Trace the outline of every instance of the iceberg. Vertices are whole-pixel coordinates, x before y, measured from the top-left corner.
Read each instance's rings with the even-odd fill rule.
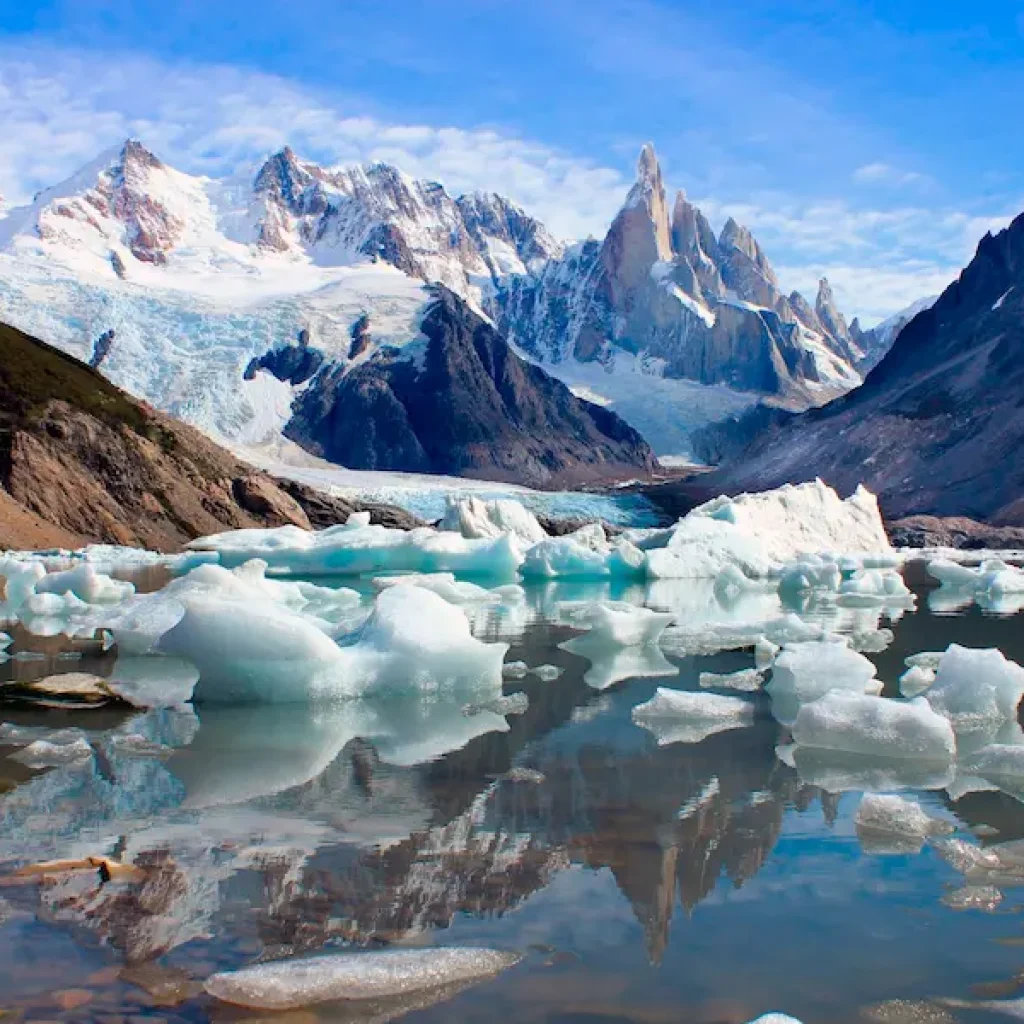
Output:
[[[798,746],[839,751],[853,754],[926,760],[938,763],[950,763],[957,753],[955,737],[949,721],[934,711],[924,697],[904,701],[832,690],[813,702],[801,705],[792,729],[793,739]]]
[[[236,530],[201,538],[188,544],[191,550],[215,552],[222,565],[230,568],[254,559],[265,560],[271,572],[280,575],[348,575],[391,572],[451,572],[507,578],[515,574],[523,560],[520,541],[509,532],[492,539],[467,539],[456,533],[424,527],[408,531],[367,524],[355,514],[347,522],[316,532],[307,531],[291,525],[278,528]]]
[[[508,499],[484,500],[474,496],[461,497],[449,496],[444,516],[439,524],[441,530],[455,532],[468,539],[495,539],[510,533],[528,546],[547,539],[548,535],[533,514],[516,500]]]
[[[756,706],[753,701],[737,697],[701,692],[681,691],[658,687],[652,700],[634,707],[632,714],[633,722],[654,734],[660,747],[678,742],[697,743],[718,732],[749,726],[753,724]]]
[[[935,674],[935,682],[926,692],[925,697],[933,709],[950,719],[957,733],[968,733],[998,729],[1005,721],[1016,721],[1018,706],[1024,693],[1024,668],[1007,658],[997,649],[971,649],[952,644],[942,656]]]
[[[900,692],[904,697],[911,698],[922,694],[934,684],[936,676],[934,670],[918,665],[913,665],[902,674],[899,679]]]
[[[491,949],[449,948],[338,954],[259,964],[236,971],[214,974],[204,983],[207,993],[222,1001],[254,1009],[285,1010],[339,1000],[367,1000],[400,995],[453,983],[480,980],[496,975],[519,962],[520,955]]]
[[[875,667],[871,661],[840,642],[808,641],[787,644],[774,660],[771,679],[764,689],[774,697],[781,697],[802,702],[813,701],[831,691],[845,691],[860,694],[881,692],[882,685],[875,677]]]

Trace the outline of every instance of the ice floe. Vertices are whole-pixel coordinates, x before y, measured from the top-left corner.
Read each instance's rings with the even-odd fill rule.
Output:
[[[972,649],[952,644],[942,656],[935,672],[935,680],[925,693],[925,698],[935,710],[949,718],[958,735],[997,730],[1004,722],[1016,720],[1017,708],[1024,693],[1024,668],[1009,660],[997,649]]]
[[[832,690],[814,701],[801,706],[791,731],[797,747],[808,747],[859,755],[919,759],[939,763],[950,763],[956,755],[956,740],[949,720],[934,711],[924,697],[904,701]]]
[[[754,721],[756,704],[748,699],[711,693],[682,691],[659,687],[650,700],[635,707],[632,712],[634,722],[653,733],[659,746],[675,743],[697,743],[716,733],[752,725]]]

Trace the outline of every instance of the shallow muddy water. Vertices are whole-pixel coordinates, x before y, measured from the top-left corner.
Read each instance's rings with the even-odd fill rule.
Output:
[[[964,895],[964,878],[925,840],[915,852],[892,852],[859,836],[853,820],[862,793],[831,766],[787,765],[775,752],[789,737],[764,697],[751,725],[663,746],[630,715],[659,686],[697,690],[700,671],[726,672],[751,665],[749,648],[702,656],[670,630],[663,647],[672,675],[625,677],[557,647],[574,632],[545,613],[556,601],[619,598],[679,609],[683,635],[695,584],[681,580],[674,590],[581,584],[531,589],[531,615],[518,624],[480,619],[477,635],[513,642],[506,660],[559,667],[558,679],[505,679],[505,694],[526,693],[527,710],[506,715],[410,700],[378,707],[372,724],[342,707],[164,709],[145,713],[7,709],[0,718],[0,1008],[17,1021],[229,1020],[330,1021],[743,1022],[774,1008],[807,1022],[1000,1020],[1001,1013],[915,1001],[1011,999],[1024,994],[1024,900],[1013,883]],[[520,953],[523,961],[491,981],[367,1006],[326,1006],[279,1015],[232,1009],[202,994],[202,980],[215,971],[305,952],[477,944]],[[986,613],[973,606],[938,615],[922,591],[917,608],[889,624],[895,639],[872,658],[892,695],[906,655],[960,644],[1000,649],[1024,662],[1021,615]],[[951,800],[945,788],[915,789],[911,775],[903,792],[972,843],[988,845],[1024,837],[1024,804],[996,788]],[[44,655],[7,661],[3,677],[23,679],[69,669],[109,673],[117,655],[94,642],[15,635],[14,651]],[[25,862],[100,854],[135,864],[137,877],[103,881],[98,871],[20,880],[11,873]],[[68,764],[33,768],[13,756],[28,742],[63,728],[83,730],[91,753]]]

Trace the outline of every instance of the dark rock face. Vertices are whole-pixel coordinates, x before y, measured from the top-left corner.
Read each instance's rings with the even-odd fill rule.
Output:
[[[699,482],[705,493],[759,489],[819,476],[846,492],[861,482],[879,494],[883,510],[894,519],[912,514],[959,515],[1016,525],[1024,522],[1024,222],[1023,215],[996,236],[985,235],[969,265],[933,306],[917,314],[899,333],[891,349],[859,389],[823,408],[792,418],[758,438],[741,456]]]
[[[945,547],[968,550],[991,549],[1024,549],[1024,528],[994,526],[963,517],[940,517],[920,515],[896,521],[888,526],[888,532],[893,544],[900,547],[922,548]]]
[[[309,380],[322,366],[325,358],[323,351],[308,346],[308,334],[304,339],[301,333],[298,344],[279,346],[250,361],[244,373],[244,379],[249,380],[253,379],[258,371],[266,370],[279,379],[297,385]]]
[[[319,491],[307,485],[292,480],[274,479],[276,486],[296,501],[305,513],[314,529],[323,529],[346,521],[351,513],[369,511],[371,524],[397,529],[414,529],[427,524],[411,513],[396,506],[345,498]]]
[[[657,467],[653,454],[640,435],[614,414],[581,400],[539,368],[520,359],[493,328],[448,289],[437,288],[437,298],[425,313],[421,329],[428,340],[421,360],[384,349],[358,366],[328,365],[296,400],[286,435],[324,458],[350,467],[478,476],[542,486],[643,474]]]
[[[93,369],[13,328],[0,324],[0,547],[78,546],[91,541],[174,550],[190,539],[226,529],[291,524],[309,529],[311,523],[303,506],[322,511],[312,489],[282,484],[240,461],[195,430],[157,412],[114,387]],[[384,506],[371,509],[380,522],[390,513]],[[389,510],[397,526],[407,518],[401,510]],[[360,506],[344,509],[344,518]]]

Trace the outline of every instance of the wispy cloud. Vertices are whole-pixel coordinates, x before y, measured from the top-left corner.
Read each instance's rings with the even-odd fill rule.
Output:
[[[883,162],[872,162],[859,167],[854,171],[852,176],[855,181],[868,184],[875,183],[898,186],[908,186],[913,185],[922,186],[932,184],[932,178],[920,172],[904,170]]]
[[[0,50],[0,191],[10,201],[25,201],[37,190],[63,180],[102,151],[131,135],[141,137],[156,153],[183,170],[217,176],[252,173],[258,161],[286,143],[308,158],[330,164],[385,160],[416,176],[442,180],[451,191],[494,190],[513,198],[564,238],[603,234],[630,187],[631,167],[618,169],[492,126],[475,129],[393,121],[364,115],[372,106],[361,96],[322,93],[284,78],[230,66],[170,63],[127,53],[110,54],[25,46]],[[784,191],[759,192],[723,183],[696,200],[718,226],[730,215],[751,228],[777,266],[784,285],[812,291],[821,273],[829,275],[846,310],[873,321],[948,283],[965,262],[982,233],[1003,226],[1017,209],[982,210],[906,204],[883,208],[856,206],[852,199],[803,198]],[[856,172],[864,181],[879,181],[899,173],[886,164],[867,164]]]

